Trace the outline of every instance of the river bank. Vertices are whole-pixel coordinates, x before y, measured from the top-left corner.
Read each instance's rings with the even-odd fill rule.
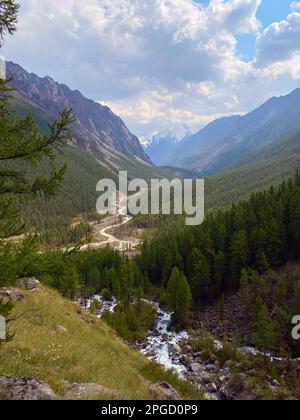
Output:
[[[266,397],[274,400],[280,393],[290,399],[294,398],[290,390],[285,387],[285,383],[291,375],[295,378],[300,366],[300,360],[289,360],[269,354],[264,355],[254,348],[247,346],[236,348],[231,344],[213,339],[212,336],[204,338],[202,343],[198,343],[199,349],[193,345],[193,335],[187,331],[175,332],[170,329],[171,325],[172,313],[161,307],[158,302],[146,301],[154,307],[157,314],[157,318],[154,328],[148,332],[146,339],[140,342],[135,342],[134,347],[145,356],[161,365],[167,370],[174,372],[180,379],[190,381],[196,386],[202,389],[207,398],[217,400],[248,400],[262,399]],[[116,298],[108,301],[98,294],[85,302],[86,309],[90,309],[94,300],[100,305],[96,313],[100,319],[106,311],[113,312],[117,305]],[[264,377],[260,378],[263,372]]]

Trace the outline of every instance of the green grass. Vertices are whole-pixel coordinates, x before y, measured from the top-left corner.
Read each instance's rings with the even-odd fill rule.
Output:
[[[63,399],[64,391],[64,381],[72,383],[96,383],[118,392],[120,399],[127,400],[152,398],[149,391],[150,384],[160,380],[166,380],[176,388],[183,399],[198,399],[202,397],[197,390],[187,382],[182,382],[171,373],[167,373],[157,365],[150,362],[115,336],[111,329],[103,322],[89,313],[78,314],[76,305],[64,299],[56,292],[41,286],[35,292],[24,292],[26,300],[16,305],[15,312],[16,316],[33,308],[43,308],[36,312],[32,312],[11,324],[11,330],[16,334],[12,341],[1,346],[0,353],[0,375],[37,378],[48,383],[59,396]],[[68,330],[68,334],[59,334],[54,331],[58,326],[63,326]],[[106,395],[98,396],[104,399]]]

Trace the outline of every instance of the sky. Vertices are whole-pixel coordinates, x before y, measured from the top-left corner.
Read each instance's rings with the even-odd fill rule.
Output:
[[[247,113],[271,97],[287,94],[300,86],[300,2],[287,0],[75,0],[22,0],[17,34],[7,38],[0,52],[5,58],[18,63],[28,70],[42,76],[48,75],[56,80],[82,92],[86,96],[108,106],[123,119],[133,133],[141,137],[171,127],[175,130],[185,124],[193,131],[222,116]]]

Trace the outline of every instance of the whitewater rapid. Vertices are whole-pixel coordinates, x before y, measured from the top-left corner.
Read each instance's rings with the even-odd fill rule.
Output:
[[[184,331],[178,333],[170,331],[171,321],[173,313],[163,310],[157,302],[147,302],[155,308],[157,315],[156,325],[153,331],[149,331],[149,335],[144,343],[136,343],[141,353],[147,357],[155,361],[161,365],[177,374],[181,378],[183,378],[187,375],[188,371],[185,365],[179,360],[180,353],[180,344],[189,338],[188,333]]]

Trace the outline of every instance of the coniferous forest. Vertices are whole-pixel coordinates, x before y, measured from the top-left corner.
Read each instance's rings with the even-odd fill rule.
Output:
[[[214,121],[193,134],[184,126],[185,137],[181,139],[170,133],[164,140],[172,150],[174,166],[156,167],[147,154],[147,150],[159,150],[162,134],[156,133],[142,142],[128,130],[122,119],[99,100],[91,100],[48,76],[42,78],[13,63],[3,63],[16,72],[10,77],[0,78],[0,400],[219,400],[300,400],[300,195],[299,116],[295,110],[300,103],[299,89],[283,98],[273,98],[251,113]],[[96,214],[97,181],[106,178],[116,182],[120,170],[128,170],[129,178],[146,177],[145,191],[150,195],[149,179],[180,177],[198,178],[206,174],[205,219],[200,226],[185,226],[183,214],[123,215],[124,197],[114,197],[115,215]],[[14,0],[0,0],[0,48],[18,29],[18,18],[24,14],[20,3]],[[238,6],[239,2],[219,0],[217,8],[197,4],[191,0],[185,0],[179,3],[191,6],[194,13],[217,13],[221,6]],[[186,29],[173,34],[169,49],[190,33]],[[199,84],[196,91],[214,100],[209,85]],[[109,1],[99,20],[115,17]],[[187,168],[174,167],[183,153]],[[114,38],[114,44],[132,39],[128,35]],[[154,99],[149,107],[143,99],[143,112],[157,105]],[[294,19],[300,18],[295,1],[292,5]],[[135,67],[118,62],[118,71]],[[129,80],[130,90],[135,82],[146,79],[135,77]],[[67,31],[69,38],[79,40],[75,33]],[[161,102],[158,91],[151,91],[154,98]],[[160,27],[150,19],[156,34]],[[190,28],[195,25],[184,13]],[[232,45],[239,43],[232,33]],[[142,21],[136,19],[134,26],[138,28]],[[194,90],[190,83],[185,83],[186,89]],[[123,92],[129,86],[120,82]],[[150,123],[144,114],[143,125]],[[102,67],[104,77],[108,69]]]

